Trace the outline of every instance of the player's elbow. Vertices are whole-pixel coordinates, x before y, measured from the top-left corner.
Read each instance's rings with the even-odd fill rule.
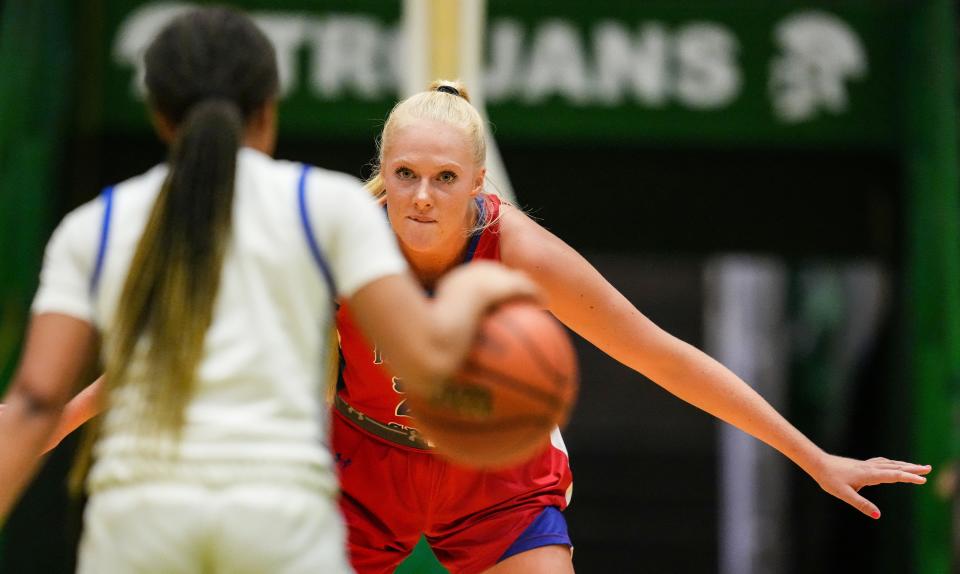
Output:
[[[18,407],[23,416],[34,419],[41,418],[57,419],[61,414],[67,399],[66,395],[39,378],[23,373],[19,373],[12,383],[6,402],[11,409]]]

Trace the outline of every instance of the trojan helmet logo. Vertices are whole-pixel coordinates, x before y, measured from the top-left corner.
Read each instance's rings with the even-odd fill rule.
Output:
[[[848,107],[847,81],[864,78],[867,71],[867,58],[861,40],[847,24],[835,16],[824,12],[808,11],[787,17],[774,30],[774,40],[781,53],[772,60],[769,88],[776,116],[785,122],[795,123],[813,119],[821,111],[837,114],[844,112]]]

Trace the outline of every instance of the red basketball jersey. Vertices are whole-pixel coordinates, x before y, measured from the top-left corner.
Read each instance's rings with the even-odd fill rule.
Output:
[[[347,304],[341,304],[336,315],[337,328],[339,333],[341,358],[338,394],[346,403],[367,416],[391,427],[407,429],[411,428],[412,422],[404,394],[402,380],[389,374],[385,366],[385,360],[375,346],[368,343],[353,320]],[[500,260],[499,232],[500,198],[491,194],[481,194],[476,199],[480,214],[479,221],[489,223],[470,237],[464,263],[479,259]]]
[[[523,547],[519,551],[552,544],[569,544],[565,526],[559,531],[532,532],[529,539],[519,540],[547,507],[566,508],[572,492],[572,473],[558,429],[551,434],[551,445],[540,454],[513,468],[489,471],[460,467],[434,456],[431,451],[408,444],[412,421],[407,410],[401,381],[389,376],[382,357],[364,340],[344,304],[336,314],[341,343],[341,375],[338,406],[334,411],[332,445],[338,464],[342,488],[341,507],[349,529],[348,543],[352,565],[358,573],[381,574],[392,572],[424,534],[437,557],[451,572],[478,573],[493,567],[517,542]],[[488,225],[471,237],[464,260],[483,259],[499,260],[499,197],[484,194],[478,197],[478,204]]]

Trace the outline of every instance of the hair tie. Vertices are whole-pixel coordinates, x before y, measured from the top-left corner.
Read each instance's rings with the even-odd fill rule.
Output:
[[[460,97],[462,97],[458,89],[452,86],[444,84],[437,87],[435,91],[445,93]]]

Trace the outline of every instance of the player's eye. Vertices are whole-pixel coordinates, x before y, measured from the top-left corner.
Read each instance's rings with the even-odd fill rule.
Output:
[[[395,170],[395,174],[401,179],[409,179],[414,177],[414,173],[408,168],[404,167],[400,167]]]
[[[444,183],[452,183],[457,180],[457,175],[451,171],[445,171],[440,173],[437,179]]]

